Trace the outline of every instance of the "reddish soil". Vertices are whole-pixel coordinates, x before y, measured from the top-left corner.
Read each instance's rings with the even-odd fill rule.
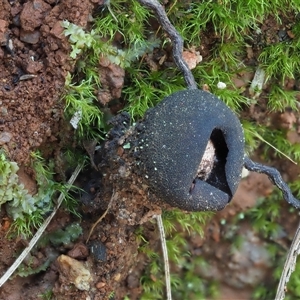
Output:
[[[70,0],[58,1],[52,0],[14,1],[0,0],[0,144],[9,155],[10,159],[15,161],[21,166],[20,179],[32,193],[36,188],[34,178],[26,167],[30,158],[30,151],[43,148],[49,157],[57,157],[69,134],[64,134],[64,129],[70,126],[64,122],[63,113],[64,104],[61,100],[66,74],[73,71],[74,61],[69,57],[70,47],[66,37],[62,35],[61,20],[67,20],[83,27],[88,25],[90,14],[99,0]],[[118,196],[121,200],[113,201],[112,208],[118,217],[110,212],[98,225],[87,244],[86,240],[92,225],[104,212],[110,199],[108,190],[103,198],[93,198],[93,207],[89,202],[90,198],[82,199],[83,205],[82,209],[83,217],[81,221],[61,209],[47,229],[47,233],[66,228],[69,223],[79,222],[84,231],[77,240],[61,245],[50,244],[36,247],[25,262],[35,269],[49,259],[49,265],[45,271],[24,278],[17,276],[0,288],[0,299],[12,300],[25,299],[39,299],[40,295],[52,289],[55,299],[122,299],[127,294],[132,299],[137,299],[141,293],[140,278],[147,262],[145,256],[139,252],[135,232],[139,224],[144,223],[144,234],[156,250],[160,251],[157,227],[148,221],[161,210],[154,203],[151,207],[146,203],[142,188],[135,190],[135,197],[129,193],[124,183]],[[204,240],[195,234],[186,237],[192,257],[202,256],[213,266],[209,273],[199,267],[198,274],[204,278],[220,280],[221,284],[219,299],[250,299],[254,287],[269,277],[268,257],[261,261],[255,259],[245,250],[250,243],[256,245],[255,250],[264,257],[263,240],[252,233],[247,222],[233,233],[247,236],[243,252],[236,251],[233,255],[229,255],[230,242],[223,237],[230,229],[220,225],[222,220],[229,220],[239,213],[254,205],[259,197],[268,195],[273,187],[264,175],[251,174],[241,184],[232,204],[223,211],[217,214],[207,226]],[[27,243],[21,238],[9,240],[6,235],[10,222],[3,208],[1,212],[0,243],[0,275],[4,274]],[[98,194],[98,184],[99,174],[88,169],[78,180],[78,184],[94,196]],[[253,106],[248,113],[255,120],[264,120],[264,102],[260,106]],[[107,103],[112,95],[116,97],[120,97],[120,84],[110,86],[110,82],[107,78],[105,89],[118,89],[115,96],[111,91],[98,100]],[[275,39],[278,29],[271,20],[265,26],[266,38]],[[292,169],[278,163],[289,180],[300,174],[298,168]],[[285,225],[290,238],[298,220],[289,216]],[[236,81],[236,85],[248,85],[247,81],[253,74],[238,74]],[[248,54],[248,63],[253,62],[259,50],[253,46],[252,52]],[[208,38],[201,54],[205,58],[212,44]],[[285,115],[280,115],[280,125],[296,121]],[[80,290],[73,285],[78,276],[85,279],[80,283],[84,290]],[[299,141],[299,134],[290,134],[290,140]],[[63,257],[57,258],[61,253],[77,261],[70,260]],[[123,70],[117,69],[118,76],[122,78],[124,74]],[[138,176],[131,178],[138,186]],[[254,279],[251,284],[247,280],[251,275]],[[102,67],[104,73],[107,67],[103,62]],[[124,182],[129,185],[128,177]],[[115,296],[109,298],[113,291]],[[92,178],[93,184],[89,185]]]
[[[34,150],[43,145],[54,151],[61,138],[59,134],[63,125],[62,114],[63,104],[60,100],[64,87],[65,77],[68,71],[72,72],[74,62],[69,57],[70,47],[66,37],[62,35],[63,29],[59,23],[66,19],[83,27],[87,25],[89,15],[94,5],[89,1],[63,1],[59,3],[52,1],[45,2],[41,0],[29,1],[24,4],[18,1],[9,2],[5,0],[1,0],[0,25],[0,38],[2,46],[0,50],[0,77],[1,87],[0,91],[1,111],[0,125],[1,137],[5,135],[9,138],[0,142],[7,149],[11,159],[21,164],[28,163],[30,151]]]

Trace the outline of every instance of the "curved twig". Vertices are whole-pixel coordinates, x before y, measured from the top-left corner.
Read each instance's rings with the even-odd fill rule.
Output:
[[[183,48],[183,41],[180,35],[175,28],[170,22],[164,9],[160,3],[156,0],[138,0],[142,5],[146,6],[152,10],[153,10],[156,16],[162,27],[168,34],[172,42],[173,50],[173,57],[175,62],[177,66],[182,72],[188,88],[191,89],[197,89],[197,87],[193,74],[184,60],[182,56]]]
[[[112,205],[113,200],[116,198],[117,198],[118,194],[115,195],[115,194],[114,190],[113,193],[109,202],[107,209],[105,211],[97,220],[92,226],[89,232],[88,236],[86,240],[86,244],[87,244],[93,232],[96,227],[107,214],[110,209]]]
[[[300,209],[300,201],[293,196],[291,191],[287,184],[283,181],[281,175],[277,169],[253,162],[249,157],[245,157],[244,165],[248,170],[268,175],[268,176],[272,183],[278,187],[282,191],[284,199],[291,205],[297,209]],[[300,250],[300,225],[299,225],[293,240],[292,244],[288,253],[284,267],[281,276],[276,295],[275,300],[283,300],[285,296],[286,286],[288,282],[291,275],[295,269],[296,260]]]
[[[244,164],[245,168],[249,170],[254,172],[266,174],[274,185],[275,185],[282,191],[284,199],[291,205],[297,209],[300,209],[300,201],[294,197],[289,187],[283,180],[281,176],[281,175],[277,169],[263,165],[259,163],[253,162],[249,157],[245,156]]]

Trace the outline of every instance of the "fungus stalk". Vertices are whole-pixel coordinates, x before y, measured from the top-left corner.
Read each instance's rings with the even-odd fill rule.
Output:
[[[181,37],[175,28],[170,22],[164,9],[160,3],[156,0],[138,0],[141,4],[149,8],[155,12],[156,16],[162,27],[167,33],[172,41],[173,49],[173,58],[177,66],[182,72],[187,85],[188,89],[197,89],[196,83],[191,71],[188,66],[184,60],[182,56],[183,48],[183,41]]]

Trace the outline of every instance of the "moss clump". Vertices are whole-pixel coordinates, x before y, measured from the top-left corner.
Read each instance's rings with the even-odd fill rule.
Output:
[[[32,235],[32,229],[40,227],[44,219],[45,214],[52,210],[54,204],[52,200],[56,192],[64,193],[65,197],[65,203],[70,211],[75,211],[72,207],[74,200],[66,191],[70,188],[65,184],[54,181],[52,170],[53,166],[50,162],[47,167],[45,161],[38,152],[33,152],[31,155],[32,160],[31,165],[36,174],[37,189],[37,193],[32,196],[19,180],[18,172],[19,168],[16,162],[10,161],[3,152],[0,152],[0,206],[5,204],[7,213],[14,221],[11,228],[11,231],[26,238],[27,237]]]
[[[14,220],[24,215],[22,214],[29,214],[33,213],[36,209],[35,202],[36,204],[36,199],[31,195],[28,192],[24,187],[24,185],[19,182],[19,178],[17,174],[19,168],[16,162],[12,162],[7,159],[4,153],[0,153],[0,205],[7,204],[7,210]]]
[[[78,238],[82,233],[82,228],[79,224],[75,223],[72,223],[64,229],[59,229],[53,232],[49,233],[42,237],[40,241],[39,242],[39,246],[46,245],[50,241],[52,245],[56,247],[63,245],[67,245],[74,241],[78,239]]]

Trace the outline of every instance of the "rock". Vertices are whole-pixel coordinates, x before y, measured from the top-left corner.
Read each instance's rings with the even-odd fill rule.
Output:
[[[119,66],[115,64],[110,62],[108,58],[102,57],[99,60],[99,72],[100,80],[102,87],[101,93],[98,93],[98,99],[101,104],[107,105],[109,101],[113,99],[117,99],[121,97],[121,93],[124,83],[125,71]],[[104,92],[103,98],[102,96],[102,92]]]
[[[8,27],[8,22],[4,20],[0,20],[0,43],[1,45],[5,45],[6,44],[6,40],[7,38],[6,36],[7,32],[6,34]]]
[[[10,142],[11,138],[12,138],[12,134],[8,132],[4,132],[0,133],[0,146],[1,146],[9,142]]]
[[[63,33],[64,29],[61,24],[62,23],[61,21],[57,21],[54,25],[50,32],[51,34],[57,38],[61,39],[64,38],[64,34]]]
[[[20,15],[20,20],[21,26],[24,30],[29,31],[33,31],[42,24],[44,19],[47,12],[51,10],[51,6],[41,0],[34,0],[26,3],[25,3],[22,11]]]
[[[85,259],[89,254],[88,248],[82,243],[77,243],[79,244],[75,244],[75,246],[69,251],[68,252],[68,256],[69,256],[75,259]]]
[[[29,59],[27,64],[25,68],[26,72],[30,74],[36,74],[41,70],[42,70],[44,66],[43,67],[43,63],[39,61],[34,61],[30,59]]]
[[[194,69],[202,60],[202,55],[201,57],[200,52],[195,50],[195,48],[192,48],[187,51],[183,51],[182,55],[184,60],[188,66],[190,70]]]
[[[40,36],[40,32],[39,31],[35,31],[31,32],[29,31],[21,30],[20,33],[20,40],[26,43],[33,44],[37,44],[39,40]]]
[[[17,174],[19,178],[19,182],[24,185],[24,187],[31,195],[35,195],[37,192],[38,191],[37,182],[30,177],[26,172],[25,166],[23,165],[22,164],[17,172]]]
[[[92,277],[90,271],[86,268],[85,264],[65,255],[61,255],[57,258],[57,262],[60,275],[60,280],[63,281],[67,282],[72,283],[80,290],[84,290],[88,291],[90,288],[90,284],[92,280]]]
[[[98,261],[102,262],[106,261],[106,248],[104,244],[100,241],[95,240],[90,243],[90,250],[91,254],[97,262]]]
[[[96,288],[99,289],[103,288],[106,284],[105,282],[100,282],[102,281],[99,282],[96,284]]]
[[[239,247],[233,247],[228,251],[230,244],[223,239],[216,243],[205,243],[202,247],[202,251],[200,255],[207,261],[207,265],[199,266],[195,272],[205,279],[218,281],[232,288],[239,289],[246,289],[256,287],[269,278],[270,270],[272,266],[272,258],[266,247],[266,245],[262,239],[247,225],[242,228],[238,235],[243,238]],[[226,227],[223,227],[222,232],[225,237],[231,232],[230,226]],[[211,249],[214,249],[213,254]],[[212,256],[214,258],[207,258]]]
[[[232,252],[231,259],[227,264],[228,269],[226,278],[227,278],[226,283],[233,287],[239,288],[243,288],[247,286],[254,287],[260,284],[264,279],[271,265],[271,257],[261,239],[254,234],[250,229],[243,234],[244,239],[241,244],[239,248],[233,248]]]
[[[116,281],[119,282],[121,278],[121,274],[119,273],[118,273],[112,278]]]
[[[140,278],[134,274],[129,274],[126,280],[127,284],[130,289],[138,288],[140,285]]]

